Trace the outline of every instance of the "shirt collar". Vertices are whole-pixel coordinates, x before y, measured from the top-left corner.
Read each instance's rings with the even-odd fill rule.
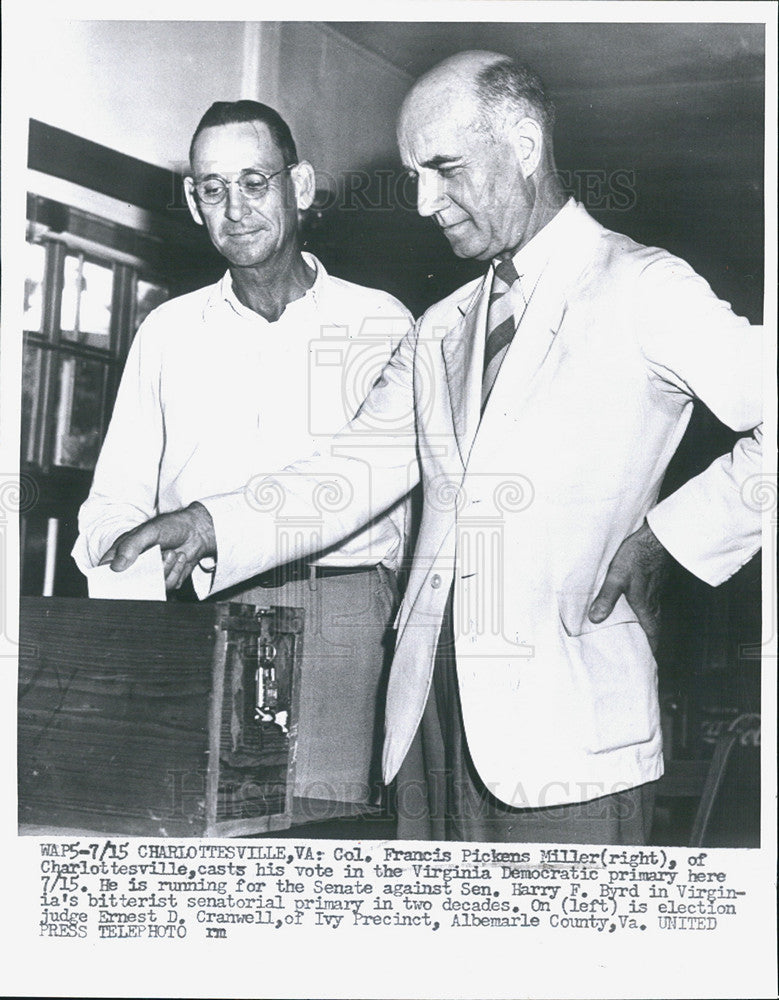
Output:
[[[247,318],[262,319],[255,312],[240,302],[235,293],[230,272],[228,269],[221,279],[214,286],[206,304],[206,309],[216,306],[225,304],[229,305],[236,314]],[[295,300],[289,304],[282,315],[286,315],[288,310],[308,301],[312,301],[315,306],[319,304],[328,275],[322,263],[311,253],[303,251],[302,255],[307,264],[315,270],[315,276],[313,284],[300,299]]]
[[[534,286],[555,248],[565,243],[565,233],[574,217],[576,210],[576,201],[571,197],[557,214],[526,244],[521,247],[512,258],[518,275],[523,279],[523,286]],[[493,260],[493,268],[497,262]]]

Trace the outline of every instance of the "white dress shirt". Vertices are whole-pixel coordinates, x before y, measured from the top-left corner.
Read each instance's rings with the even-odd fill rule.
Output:
[[[159,513],[176,510],[203,496],[241,489],[254,477],[262,477],[318,450],[351,418],[413,318],[393,296],[332,277],[312,254],[303,255],[317,274],[306,294],[289,304],[278,319],[271,323],[236,299],[229,271],[218,283],[171,300],[153,311],[140,327],[129,353],[110,424],[97,465],[91,491],[79,514],[80,533],[72,554],[82,569],[95,565],[119,535]],[[327,557],[328,565],[396,564],[402,551],[403,508]]]

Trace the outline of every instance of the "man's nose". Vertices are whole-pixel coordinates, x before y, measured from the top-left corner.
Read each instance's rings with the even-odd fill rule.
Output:
[[[442,179],[435,173],[426,174],[420,173],[418,180],[417,197],[417,210],[421,217],[429,217],[445,208],[448,203]]]
[[[233,180],[228,183],[226,187],[225,198],[225,215],[231,221],[239,221],[247,214],[248,206],[245,197],[242,192],[237,181]]]

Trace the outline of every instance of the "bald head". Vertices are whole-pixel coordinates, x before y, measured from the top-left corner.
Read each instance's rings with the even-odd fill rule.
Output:
[[[459,53],[442,61],[418,79],[407,96],[404,107],[418,99],[426,99],[431,95],[448,93],[461,100],[475,93],[477,77],[482,71],[506,58],[498,54],[479,50]]]
[[[529,115],[537,120],[543,131],[545,143],[551,151],[551,140],[554,121],[554,106],[547,96],[543,84],[534,70],[502,54],[481,50],[472,50],[455,54],[435,66],[416,82],[407,96],[401,109],[400,120],[420,102],[440,102],[445,106],[453,103],[473,109],[476,123],[492,131],[500,131],[508,116]]]
[[[515,250],[533,236],[560,207],[551,146],[552,107],[536,74],[498,53],[470,50],[445,59],[417,81],[403,103],[398,124],[398,139],[402,161],[418,185],[417,209],[421,215],[435,218],[458,256],[485,260]],[[553,192],[555,204],[550,208],[544,197]]]

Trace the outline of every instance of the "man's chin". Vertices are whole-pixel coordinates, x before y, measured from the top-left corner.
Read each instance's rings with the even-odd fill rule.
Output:
[[[470,245],[464,241],[457,241],[450,239],[449,241],[451,249],[456,256],[461,259],[478,260],[486,261],[491,259],[492,255],[489,251],[474,245]]]
[[[272,254],[268,252],[262,252],[247,247],[244,253],[233,247],[226,253],[222,254],[232,267],[253,267],[260,266],[266,262]]]
[[[460,231],[460,227],[455,226],[450,229],[443,230],[453,252],[458,257],[464,259],[489,259],[490,255],[480,242],[473,238],[473,234],[465,231]]]

